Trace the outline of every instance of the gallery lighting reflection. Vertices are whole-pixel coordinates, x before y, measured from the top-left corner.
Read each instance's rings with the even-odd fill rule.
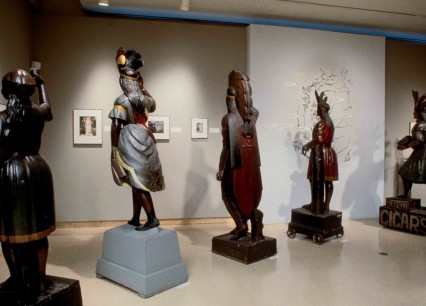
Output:
[[[109,0],[100,0],[98,3],[99,6],[109,6]]]

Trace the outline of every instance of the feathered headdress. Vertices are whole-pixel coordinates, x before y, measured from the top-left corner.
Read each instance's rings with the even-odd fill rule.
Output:
[[[117,67],[120,73],[120,77],[128,78],[133,80],[137,79],[139,75],[137,71],[140,68],[144,65],[141,55],[132,49],[125,51],[123,47],[121,47],[117,50],[116,61]]]
[[[412,90],[412,93],[414,101],[414,109],[420,112],[426,112],[426,96],[424,93],[420,98],[418,91],[416,91]]]
[[[327,110],[327,113],[330,109],[330,105],[327,103],[328,97],[325,96],[324,92],[321,92],[321,94],[317,94],[319,93],[315,90],[315,96],[319,107],[322,107]]]

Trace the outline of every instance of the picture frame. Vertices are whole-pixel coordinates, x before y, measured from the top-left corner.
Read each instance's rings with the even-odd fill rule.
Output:
[[[170,138],[170,127],[169,116],[162,116],[152,115],[148,117],[148,123],[147,121],[148,126],[152,131],[156,140],[169,140]]]
[[[73,144],[93,145],[93,144],[97,145],[102,144],[102,110],[92,109],[73,109]]]
[[[204,118],[203,119],[197,118],[192,118],[191,121],[191,138],[194,139],[207,139],[208,137],[208,119]]]

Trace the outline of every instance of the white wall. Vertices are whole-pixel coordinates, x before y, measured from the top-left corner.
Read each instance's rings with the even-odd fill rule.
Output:
[[[261,114],[257,123],[260,142],[264,188],[260,209],[264,211],[266,222],[289,222],[291,217],[291,209],[310,202],[310,190],[306,175],[308,159],[294,149],[294,141],[299,140],[303,144],[310,140],[302,137],[311,137],[312,126],[317,120],[306,113],[314,110],[316,103],[312,88],[326,91],[332,109],[330,113],[336,128],[334,146],[339,153],[339,181],[335,183],[335,190],[330,209],[343,211],[343,219],[354,219],[378,216],[378,209],[383,201],[384,142],[384,122],[385,38],[269,26],[250,25],[249,30],[249,67],[253,90],[254,102]],[[303,107],[304,101],[310,107],[305,111]]]
[[[131,217],[131,190],[126,187],[118,187],[113,182],[110,170],[110,139],[108,114],[116,97],[121,94],[115,62],[116,50],[121,46],[135,49],[141,53],[146,65],[141,69],[147,89],[157,101],[157,109],[154,115],[170,115],[170,126],[176,133],[170,132],[170,142],[159,142],[158,147],[166,183],[166,190],[152,194],[159,219],[175,218],[228,217],[220,196],[220,183],[215,179],[221,147],[221,134],[211,132],[207,140],[191,140],[191,118],[208,118],[210,128],[219,128],[221,119],[226,112],[225,103],[228,73],[233,69],[246,70],[246,27],[165,21],[43,15],[36,19],[34,57],[42,63],[42,70],[53,107],[54,120],[46,125],[41,151],[51,167],[55,184],[57,221],[125,220]],[[72,131],[72,109],[101,109],[103,113],[103,146],[73,146]]]

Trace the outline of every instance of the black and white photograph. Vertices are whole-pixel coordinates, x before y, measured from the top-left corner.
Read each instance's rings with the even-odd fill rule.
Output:
[[[102,144],[102,134],[101,130],[102,126],[102,110],[89,110],[75,109],[73,112],[73,144]]]
[[[194,139],[207,139],[208,137],[208,119],[191,118],[191,138]]]
[[[170,138],[169,133],[169,116],[149,116],[148,121],[148,126],[152,132],[153,132],[156,139],[159,140],[167,140]]]

